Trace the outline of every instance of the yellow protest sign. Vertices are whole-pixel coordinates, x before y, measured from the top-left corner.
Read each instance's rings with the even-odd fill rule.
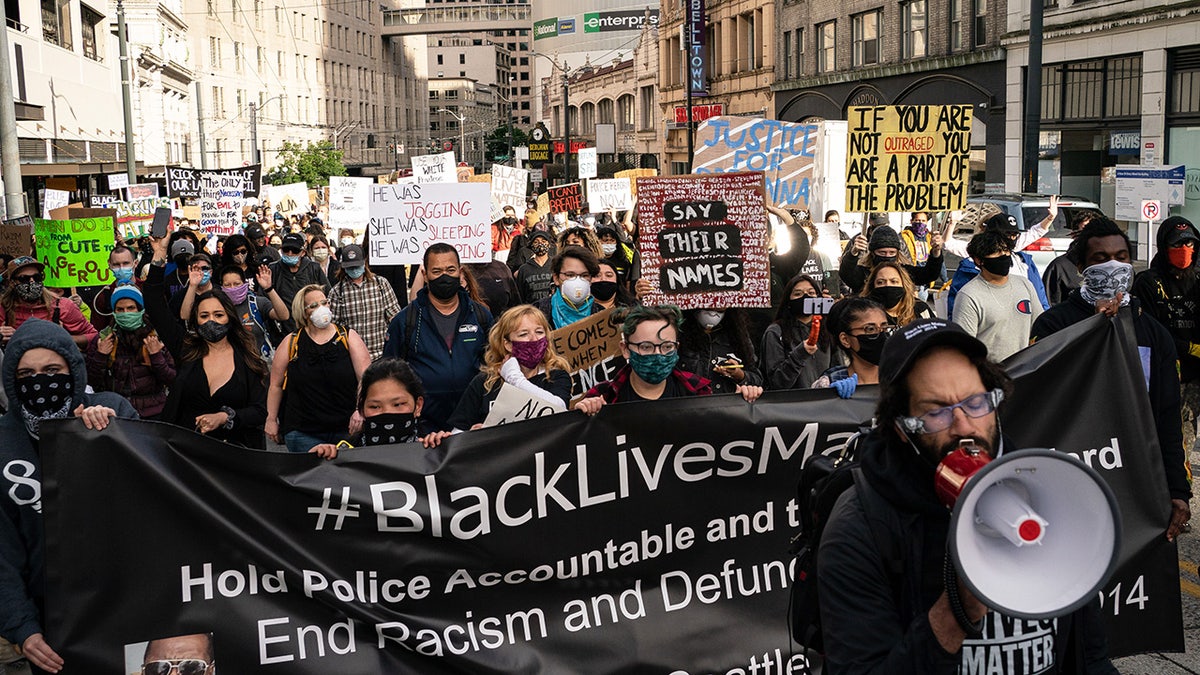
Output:
[[[925,106],[890,106],[853,107],[848,110],[848,142],[845,210],[853,212],[879,211],[884,212],[942,211],[965,209],[970,153],[970,136],[973,108],[969,105]]]

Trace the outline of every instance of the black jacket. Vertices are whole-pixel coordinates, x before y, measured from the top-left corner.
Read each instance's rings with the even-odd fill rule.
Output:
[[[1193,344],[1197,344],[1200,352],[1200,321],[1197,316],[1200,305],[1200,276],[1195,259],[1188,270],[1179,270],[1171,264],[1167,255],[1167,235],[1174,229],[1173,224],[1161,226],[1157,234],[1158,251],[1152,260],[1148,269],[1138,274],[1133,283],[1132,292],[1141,302],[1145,310],[1165,327],[1173,337],[1180,362],[1180,374],[1182,382],[1190,382],[1200,377],[1200,358],[1189,353]],[[1190,226],[1194,235],[1200,238],[1200,232],[1194,226]]]
[[[862,264],[870,260],[870,253],[860,256],[853,253],[851,247],[847,245],[839,264],[839,271],[841,283],[849,288],[852,293],[859,293],[862,289],[871,270],[869,266]],[[909,275],[914,285],[919,287],[932,283],[939,278],[943,264],[943,254],[939,253],[936,257],[931,255],[923,266],[918,266],[908,263],[906,254],[898,259],[905,270]]]
[[[1143,349],[1149,350],[1142,360],[1149,359],[1148,393],[1153,414],[1169,492],[1172,499],[1190,500],[1191,492],[1187,478],[1186,457],[1183,447],[1180,386],[1177,368],[1177,358],[1174,341],[1165,327],[1143,310],[1139,298],[1133,297],[1130,303],[1139,351]],[[1073,291],[1063,303],[1051,307],[1036,320],[1032,328],[1032,341],[1037,341],[1093,315],[1096,309],[1082,298],[1079,291]]]
[[[1046,623],[1005,618],[993,611],[985,617],[985,636],[981,640],[965,642],[961,653],[944,652],[929,623],[928,613],[943,591],[942,572],[950,513],[933,494],[933,465],[915,457],[912,448],[889,443],[877,428],[864,440],[860,452],[863,474],[876,494],[868,495],[870,514],[896,536],[888,545],[903,556],[901,575],[889,563],[872,534],[857,489],[847,489],[835,505],[823,534],[818,556],[818,585],[828,674],[928,675],[957,673],[962,663],[983,661],[1006,644],[1020,643],[1029,646],[1012,653],[1016,662],[1051,640],[1058,673],[1117,674],[1106,656],[1105,638],[1096,601],[1071,615],[1058,618],[1056,633]],[[1073,628],[1083,640],[1068,640]]]

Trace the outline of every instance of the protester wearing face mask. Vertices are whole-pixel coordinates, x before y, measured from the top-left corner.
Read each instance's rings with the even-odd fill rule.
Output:
[[[235,234],[225,239],[221,250],[220,267],[236,266],[244,272],[247,276],[252,278],[254,269],[258,267],[255,254],[256,249],[249,239],[243,235]]]
[[[340,231],[339,240],[339,245],[343,248],[347,246],[357,244],[357,239],[352,230],[346,230],[344,229]],[[339,263],[341,253],[339,249]]]
[[[305,452],[322,443],[336,443],[358,432],[362,417],[356,416],[356,394],[361,374],[370,363],[370,354],[358,333],[334,323],[328,299],[320,285],[309,285],[298,291],[290,309],[299,330],[285,337],[273,356],[267,400],[266,435],[275,442],[286,444],[288,451],[295,453]]]
[[[276,245],[269,243],[268,234],[262,225],[256,222],[250,223],[244,228],[245,237],[252,243],[254,248],[250,252],[253,260],[259,257],[267,258],[271,263],[279,261],[280,257],[280,253]]]
[[[796,275],[786,285],[784,291],[785,300],[779,307],[774,322],[767,327],[762,339],[760,364],[767,389],[775,390],[808,388],[834,363],[833,348],[829,327],[814,321],[815,301],[821,296],[819,283],[807,275]],[[815,323],[817,335],[812,339]]]
[[[88,381],[94,390],[115,392],[129,401],[142,419],[157,419],[165,405],[168,389],[176,379],[174,360],[145,316],[143,294],[134,285],[123,285],[113,292],[113,324],[103,330],[89,343],[86,353]]]
[[[453,431],[473,430],[481,427],[505,383],[529,394],[565,407],[570,402],[572,381],[568,371],[569,365],[554,349],[550,342],[550,326],[542,312],[531,305],[518,305],[502,314],[489,334],[489,342],[481,372],[472,379],[449,421]],[[450,432],[442,432],[434,439],[438,441]]]
[[[546,225],[540,221],[537,209],[527,209],[524,213],[524,218],[518,224],[518,230],[512,240],[506,262],[515,277],[517,272],[529,259],[532,255],[531,246],[533,234],[537,232],[545,233],[547,229]],[[553,237],[547,236],[547,241],[551,241]],[[554,254],[552,249],[550,256]]]
[[[1190,517],[1190,491],[1187,458],[1182,439],[1180,389],[1175,342],[1169,330],[1143,309],[1141,301],[1129,293],[1133,278],[1131,247],[1127,235],[1111,219],[1099,217],[1087,223],[1071,244],[1068,253],[1079,269],[1083,280],[1082,288],[1071,292],[1066,301],[1050,308],[1033,323],[1032,340],[1039,340],[1098,313],[1114,316],[1123,309],[1131,315],[1143,368],[1147,368],[1147,387],[1172,506],[1170,523],[1163,523],[1168,539],[1173,539]],[[1104,381],[1103,363],[1094,364],[1098,384]]]
[[[617,230],[608,224],[596,228],[596,233],[601,245],[602,252],[601,259],[607,259],[611,261],[617,273],[617,282],[628,289],[640,276],[640,260],[635,250],[626,243],[620,240]]]
[[[272,285],[270,268],[266,265],[258,266],[256,284],[250,284],[243,269],[233,264],[222,269],[220,273],[221,289],[229,299],[234,308],[234,315],[250,332],[264,359],[270,360],[274,353],[274,344],[269,339],[267,329],[268,321],[286,321],[291,313]]]
[[[515,279],[521,301],[527,304],[535,304],[551,295],[554,291],[553,278],[553,271],[551,266],[552,246],[549,235],[541,230],[531,233],[528,247],[530,252],[528,259],[516,270]]]
[[[926,211],[915,211],[910,214],[909,224],[899,234],[909,258],[918,266],[926,264],[935,242],[940,245],[942,241],[941,234],[931,228],[931,214]]]
[[[841,349],[847,362],[845,366],[840,365],[832,366],[813,383],[812,388],[833,388],[840,398],[851,398],[859,384],[879,384],[878,366],[884,345],[894,329],[882,305],[870,298],[850,297],[837,302],[830,311],[827,320],[831,336]]]
[[[402,310],[390,283],[383,277],[373,274],[366,263],[364,252],[361,247],[351,244],[342,249],[342,264],[336,275],[336,283],[329,296],[330,306],[333,311],[335,323],[355,331],[362,337],[372,360],[378,359],[382,354],[390,321]]]
[[[590,250],[575,246],[569,246],[561,250],[552,263],[552,280],[556,289],[551,295],[535,304],[550,319],[552,327],[556,330],[603,310],[597,306],[591,293],[592,278],[600,272],[597,260]]]
[[[117,244],[110,253],[108,259],[109,272],[113,275],[113,281],[109,284],[100,288],[93,296],[91,305],[93,310],[89,319],[93,326],[101,330],[109,326],[111,322],[112,307],[111,294],[118,286],[136,283],[137,253],[131,248],[123,244]]]
[[[1148,269],[1136,275],[1132,290],[1133,295],[1141,302],[1143,308],[1162,324],[1173,336],[1180,363],[1180,374],[1184,423],[1184,448],[1192,448],[1196,438],[1196,418],[1200,408],[1200,327],[1195,300],[1200,289],[1198,282],[1196,251],[1200,241],[1200,231],[1187,219],[1181,216],[1172,216],[1163,221],[1157,232],[1157,251]]]
[[[962,287],[953,312],[953,321],[986,345],[992,358],[1002,361],[1027,346],[1034,321],[1043,313],[1033,285],[1023,276],[1009,274],[1012,267],[1010,240],[999,232],[985,231],[974,236],[967,248],[980,274]]]
[[[504,206],[502,217],[491,225],[493,259],[506,261],[513,243],[514,238],[517,234],[518,222],[514,208],[510,206]]]
[[[1058,215],[1058,196],[1050,196],[1047,215],[1043,220],[1024,231],[1020,230],[1016,218],[1005,213],[997,213],[989,217],[983,224],[982,231],[994,230],[998,232],[1008,239],[1013,261],[1011,275],[1027,277],[1037,291],[1039,301],[1044,309],[1050,308],[1050,304],[1041,275],[1032,258],[1024,249],[1043,237]],[[952,253],[964,257],[952,278],[948,300],[948,309],[952,314],[958,291],[972,278],[978,273],[978,269],[970,259],[966,243],[951,236],[946,242],[946,249]]]
[[[686,310],[679,332],[679,368],[710,380],[713,394],[731,393],[740,385],[762,386],[763,378],[757,367],[757,354],[749,333],[747,312],[743,308],[720,308]]]
[[[86,393],[88,381],[84,357],[70,335],[60,326],[32,318],[15,331],[6,349],[2,366],[3,386],[10,404],[7,413],[0,418],[0,519],[0,609],[2,636],[19,647],[37,672],[59,672],[65,660],[46,642],[43,631],[45,612],[45,528],[43,524],[41,458],[42,423],[50,419],[80,417],[89,429],[104,430],[113,417],[137,419],[137,413],[127,400],[112,392]]]
[[[619,282],[615,264],[611,260],[603,259],[598,262],[599,273],[592,279],[590,290],[595,303],[599,311],[620,307],[628,307],[638,303],[635,298]]]
[[[622,326],[622,353],[627,362],[609,381],[598,384],[587,392],[573,408],[589,415],[595,415],[607,404],[713,394],[711,382],[705,378],[679,368],[679,327],[682,322],[682,314],[678,308],[670,305],[656,306],[636,306],[630,309]],[[738,385],[735,390],[748,402],[754,402],[762,393],[762,387],[751,385]]]
[[[289,233],[282,239],[280,251],[281,255],[280,261],[271,265],[274,284],[284,302],[291,308],[296,294],[300,289],[308,285],[319,285],[327,294],[331,289],[329,280],[318,264],[304,255],[306,243],[303,234]],[[295,317],[288,321],[273,324],[272,339],[277,345],[283,335],[296,330],[294,322]]]
[[[558,236],[557,249],[562,250],[568,246],[577,246],[585,248],[592,252],[594,256],[598,259],[605,257],[602,247],[596,233],[591,230],[581,227],[571,227]]]
[[[864,295],[880,303],[885,309],[892,324],[897,327],[906,325],[915,320],[926,318],[934,318],[935,314],[927,304],[916,297],[916,289],[903,266],[895,262],[884,262],[873,268],[865,283]]]
[[[390,322],[383,353],[385,357],[402,358],[411,365],[426,387],[425,407],[422,418],[429,431],[450,430],[448,420],[470,381],[479,370],[493,319],[486,307],[472,300],[462,281],[463,270],[456,248],[440,241],[430,246],[424,253],[422,266],[428,279],[412,302]]]
[[[210,292],[216,288],[213,278],[214,270],[212,260],[207,254],[201,253],[192,256],[188,262],[188,277],[186,287],[173,295],[170,300],[170,305],[178,319],[185,321],[190,315],[197,296],[203,293]]]
[[[874,266],[884,262],[897,262],[901,264],[915,286],[924,286],[934,281],[939,277],[943,261],[940,237],[933,237],[927,260],[924,265],[915,265],[909,257],[908,252],[896,230],[889,225],[884,224],[877,227],[871,235],[867,245],[867,250],[860,258],[853,255],[844,255],[839,266],[840,280],[856,294],[864,288],[867,275]]]
[[[404,360],[392,358],[383,358],[371,364],[363,373],[359,391],[357,409],[363,420],[361,431],[352,442],[319,444],[309,451],[327,459],[335,459],[341,450],[362,447],[399,444],[423,441],[426,447],[433,447],[441,439],[432,434],[423,439],[418,434],[424,403],[424,388],[420,379]]]
[[[312,235],[306,246],[306,251],[309,258],[314,261],[329,280],[333,280],[340,266],[339,261],[334,259],[331,254],[331,247],[329,242],[324,235]]]
[[[177,379],[170,389],[160,420],[227,442],[251,448],[264,448],[264,439],[262,430],[266,415],[266,381],[268,370],[252,334],[236,317],[233,305],[225,292],[216,289],[197,296],[187,324],[192,329],[185,331],[168,306],[164,293],[163,265],[151,264],[143,287],[146,313],[177,365]],[[155,259],[165,252],[166,240],[154,240]]]
[[[85,348],[97,330],[83,315],[78,305],[68,298],[56,296],[45,287],[44,265],[33,257],[23,256],[10,261],[4,274],[5,285],[0,295],[0,344],[7,343],[22,324],[32,318],[47,320],[65,328],[80,349]]]

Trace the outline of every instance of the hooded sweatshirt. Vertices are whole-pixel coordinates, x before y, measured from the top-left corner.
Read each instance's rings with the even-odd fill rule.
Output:
[[[1180,379],[1186,383],[1200,378],[1200,323],[1197,319],[1200,303],[1197,294],[1200,279],[1195,256],[1190,267],[1184,271],[1173,266],[1168,257],[1168,237],[1178,225],[1185,225],[1200,240],[1200,233],[1194,225],[1179,216],[1165,219],[1156,235],[1157,251],[1148,269],[1136,275],[1131,292],[1141,301],[1143,309],[1167,328],[1173,338],[1180,361]],[[1197,253],[1200,253],[1200,242],[1197,242]]]
[[[20,412],[15,383],[17,367],[25,352],[35,348],[51,349],[64,357],[74,381],[74,391],[71,407],[103,405],[114,409],[120,418],[137,419],[137,413],[127,400],[113,393],[86,394],[87,378],[84,357],[66,330],[56,324],[38,319],[29,319],[14,334],[6,351],[0,374],[11,407],[0,419],[0,636],[18,645],[31,635],[42,631],[41,612],[44,590],[44,528],[42,518],[42,482],[38,442],[29,435]]]

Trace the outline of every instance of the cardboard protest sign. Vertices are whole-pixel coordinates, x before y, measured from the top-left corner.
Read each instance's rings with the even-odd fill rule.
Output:
[[[614,178],[626,178],[630,180],[632,190],[632,194],[636,197],[637,193],[636,179],[646,177],[656,177],[658,173],[657,169],[649,168],[633,169],[619,171],[614,173]]]
[[[965,209],[967,184],[970,165],[970,142],[973,108],[970,104],[940,106],[891,106],[851,107],[848,113],[848,141],[845,210],[855,212],[880,211],[890,212],[945,211]]]
[[[114,224],[112,218],[86,218],[65,220],[47,220],[39,219],[35,221],[38,260],[45,265],[45,286],[55,288],[103,285],[112,282],[112,274],[108,267],[108,257],[115,244]]]
[[[275,210],[285,215],[302,214],[308,212],[309,204],[308,185],[302,182],[283,185],[271,186],[266,189],[267,198]]]
[[[550,415],[567,410],[561,401],[552,401],[525,392],[503,381],[500,390],[483,424],[486,428]]]
[[[543,220],[551,213],[550,209],[549,194],[545,192],[539,194],[536,201],[536,208],[539,221]]]
[[[241,187],[242,181],[239,176],[206,174],[201,174],[200,215],[200,228],[203,232],[219,236],[230,236],[240,231],[243,196]]]
[[[418,184],[435,183],[454,183],[458,181],[455,161],[453,152],[447,152],[436,154],[415,156],[411,157],[413,175]]]
[[[547,192],[550,212],[555,213],[571,212],[583,208],[582,188],[580,183],[569,184],[550,187]]]
[[[456,166],[455,170],[456,180],[459,182],[471,182],[471,178],[475,176],[474,167],[466,166]]]
[[[527,190],[528,170],[497,164],[493,164],[492,169],[491,192],[493,201],[501,207],[510,206],[520,215],[524,210]]]
[[[371,178],[330,176],[329,225],[334,228],[362,229],[369,217],[370,192],[372,183]]]
[[[693,172],[699,174],[762,171],[765,177],[766,197],[771,205],[809,208],[811,184],[813,180],[818,124],[798,124],[754,117],[736,117],[718,116],[702,122],[696,134],[696,147]]]
[[[159,196],[159,185],[156,183],[149,183],[145,184],[127,185],[127,195],[130,200],[149,198],[154,198]]]
[[[638,179],[639,197],[637,207],[640,229],[639,246],[646,278],[653,288],[642,300],[647,304],[674,304],[683,309],[725,307],[770,307],[770,284],[767,248],[768,238],[762,173],[747,173],[661,177]]]
[[[592,178],[587,181],[588,210],[592,213],[601,213],[610,210],[623,211],[633,209],[633,197],[630,178],[600,179]]]
[[[491,261],[490,185],[481,183],[432,183],[418,184],[371,185],[368,228],[370,240],[370,258],[372,264],[389,265],[420,264],[425,250],[432,244],[440,242],[454,245],[464,263]]]
[[[70,202],[70,193],[66,191],[47,188],[42,191],[42,214],[44,218],[50,217],[51,212],[57,209],[67,207]]]
[[[164,207],[173,207],[173,200],[167,197],[158,197],[118,202],[108,205],[117,210],[117,225],[124,239],[133,239],[146,235],[153,221],[154,213],[157,208]]]
[[[0,225],[0,253],[14,257],[27,256],[30,252],[34,225],[33,219],[27,215],[4,221]]]
[[[626,363],[621,351],[621,325],[612,323],[612,309],[595,314],[552,332],[550,339],[555,351],[568,362],[568,371],[572,376],[572,404],[597,383],[609,380]]]
[[[262,192],[261,165],[256,164],[244,167],[211,170],[174,166],[166,166],[166,176],[167,196],[180,200],[181,205],[194,206],[198,204],[200,193],[200,178],[201,174],[218,175],[235,175],[242,178],[243,198],[258,198]]]
[[[598,161],[596,148],[580,148],[577,153],[578,169],[578,177],[581,179],[594,178],[597,176]]]

